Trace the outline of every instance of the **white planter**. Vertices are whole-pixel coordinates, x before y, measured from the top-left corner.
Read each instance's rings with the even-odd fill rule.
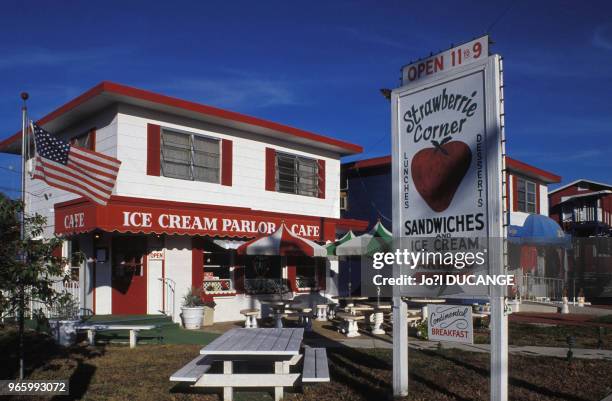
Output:
[[[214,323],[214,308],[212,308],[208,306],[204,306],[204,310],[203,321],[202,325],[205,326],[212,326]]]
[[[568,297],[562,297],[562,305],[560,309],[560,313],[563,314],[568,314],[569,312],[569,310]]]
[[[181,314],[183,325],[186,329],[198,329],[202,326],[204,308],[202,305],[197,307],[182,307],[181,309],[182,313]]]
[[[74,345],[76,343],[77,333],[76,326],[81,323],[80,319],[72,319],[64,320],[54,319],[50,319],[49,323],[51,330],[51,334],[55,341],[59,344],[66,347]]]
[[[585,297],[578,297],[578,306],[580,307],[584,307],[585,303]]]

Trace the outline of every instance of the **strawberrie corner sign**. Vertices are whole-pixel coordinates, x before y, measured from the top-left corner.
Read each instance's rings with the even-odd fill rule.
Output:
[[[393,115],[393,158],[394,236],[401,238],[460,238],[471,237],[498,242],[502,235],[501,172],[501,144],[499,128],[499,56],[490,56],[463,67],[406,85],[393,91],[392,101]],[[403,295],[416,296],[441,296],[450,294],[451,289],[436,287],[403,287]],[[478,274],[488,274],[491,265],[500,266],[496,256],[489,253],[487,262]],[[469,288],[470,295],[488,295],[488,287]],[[465,292],[466,289],[453,288],[451,293]],[[481,247],[494,247],[481,241]],[[420,274],[418,270],[401,273]]]

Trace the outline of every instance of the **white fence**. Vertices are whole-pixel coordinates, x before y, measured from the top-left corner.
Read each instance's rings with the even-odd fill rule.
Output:
[[[76,305],[80,305],[80,291],[79,282],[70,280],[65,281],[59,280],[54,282],[52,286],[53,290],[58,293],[62,293],[66,292],[71,295]],[[57,313],[56,307],[47,305],[44,303],[37,300],[31,299],[30,304],[29,311],[30,315],[39,311],[40,310],[47,317],[51,317],[58,314]]]

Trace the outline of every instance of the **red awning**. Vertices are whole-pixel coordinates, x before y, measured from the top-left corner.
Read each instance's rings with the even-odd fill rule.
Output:
[[[324,257],[328,255],[325,248],[308,239],[302,238],[292,232],[283,222],[275,232],[269,235],[255,239],[244,244],[237,248],[237,253],[244,255],[266,255],[273,256],[278,255],[283,256],[300,255]]]
[[[99,230],[109,232],[117,232],[194,235],[224,237],[253,238],[274,233],[283,222],[291,232],[301,237],[319,241],[334,240],[336,228],[359,230],[364,230],[367,226],[367,221],[278,213],[255,210],[247,208],[168,201],[118,196],[113,196],[105,207],[82,198],[62,203],[55,204],[55,233],[68,235]]]

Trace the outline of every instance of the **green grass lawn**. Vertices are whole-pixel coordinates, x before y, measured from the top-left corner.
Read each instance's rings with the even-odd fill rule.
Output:
[[[576,340],[576,348],[598,348],[599,342],[599,327],[558,325],[557,326],[539,325],[527,323],[509,322],[509,345],[529,346],[567,347],[567,336],[574,336]],[[601,338],[602,342],[601,349],[612,349],[612,329],[604,329]],[[487,330],[477,329],[474,336],[475,343],[489,343],[489,333]]]
[[[27,376],[31,379],[70,379],[71,398],[90,400],[197,400],[206,401],[219,400],[217,393],[197,393],[187,387],[169,382],[168,377],[196,355],[203,344],[143,344],[131,350],[126,345],[101,345],[90,347],[82,344],[66,349],[56,346],[48,336],[28,331],[26,340],[27,348]],[[612,362],[596,360],[574,360],[571,364],[561,359],[510,355],[510,400],[552,400],[599,401],[612,390]],[[410,396],[406,397],[406,401],[488,400],[489,354],[471,353],[444,349],[437,351],[410,351]],[[382,400],[390,398],[392,377],[392,350],[368,350],[339,347],[328,348],[331,382],[306,386],[302,389],[298,388],[286,395],[288,400]],[[17,370],[17,352],[15,331],[11,328],[0,329],[0,355],[4,356],[0,368],[0,379],[13,378]],[[235,400],[271,400],[270,394],[261,392],[237,392]]]

